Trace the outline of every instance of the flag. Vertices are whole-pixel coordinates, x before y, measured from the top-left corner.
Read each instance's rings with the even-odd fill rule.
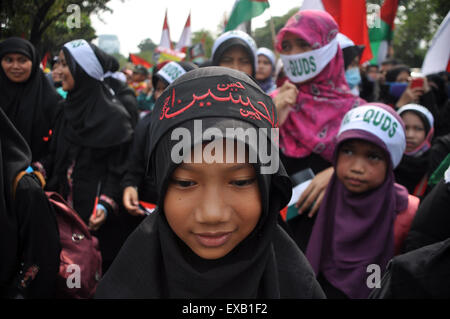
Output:
[[[425,75],[427,75],[444,71],[450,72],[450,46],[449,42],[450,36],[450,12],[449,12],[439,27],[437,31],[432,40],[430,47],[427,52],[423,63],[421,72]]]
[[[191,37],[190,18],[191,14],[189,13],[187,20],[179,41],[176,46],[175,50],[178,51],[182,51],[180,52],[186,53],[187,48],[191,46]]]
[[[251,20],[252,18],[260,15],[270,6],[268,0],[236,0],[224,31],[232,30],[238,27],[242,23],[246,21]]]
[[[304,0],[304,1],[300,10],[320,10],[325,11],[332,15],[339,27],[339,32],[345,35],[353,41],[357,45],[364,45],[365,47],[361,57],[360,64],[371,59],[372,55],[368,32],[366,12],[366,0]]]
[[[186,54],[182,52],[166,48],[158,47],[155,49],[155,53],[156,51],[158,57],[157,62],[158,64],[165,61],[179,61],[183,60],[186,56]]]
[[[370,44],[372,49],[373,57],[370,63],[380,65],[385,59],[388,53],[389,42],[391,41],[393,36],[394,22],[395,17],[397,12],[398,4],[398,0],[385,0],[380,10],[380,19],[374,22],[369,31]]]
[[[170,38],[170,34],[169,29],[167,15],[167,10],[166,8],[165,16],[162,33],[160,41],[159,47],[171,49],[173,49],[173,46]]]
[[[48,60],[50,56],[50,52],[47,52],[44,56],[44,57],[41,62],[42,66],[43,71],[44,70],[46,69]]]
[[[147,69],[152,67],[152,64],[147,61],[144,59],[136,55],[130,53],[129,56],[129,61],[133,63],[135,65],[142,65],[147,68]]]

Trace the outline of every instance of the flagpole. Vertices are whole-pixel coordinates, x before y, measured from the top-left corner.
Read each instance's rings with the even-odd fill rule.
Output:
[[[275,43],[276,35],[274,25],[272,16],[270,7],[269,5],[268,9],[270,17],[269,21],[270,27],[272,38],[272,48],[275,53],[278,59],[278,54],[275,49]]]

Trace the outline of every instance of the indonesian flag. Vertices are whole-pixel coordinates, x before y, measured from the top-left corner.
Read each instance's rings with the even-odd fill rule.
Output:
[[[357,45],[366,45],[361,58],[360,64],[372,58],[372,54],[368,32],[366,12],[366,0],[304,0],[303,4],[300,10],[319,10],[326,11],[333,16],[339,27],[339,32],[345,35],[353,41]]]
[[[173,47],[172,43],[170,39],[170,35],[168,23],[167,14],[167,10],[166,8],[164,23],[161,38],[160,42],[159,47],[171,49],[173,49]]]
[[[380,19],[374,22],[371,28],[369,28],[369,35],[371,48],[374,56],[370,63],[374,64],[381,64],[385,59],[388,53],[389,42],[392,40],[394,27],[394,20],[397,12],[398,4],[398,0],[385,0],[381,8],[380,13]]]
[[[434,36],[432,40],[431,45],[426,54],[421,70],[424,75],[427,75],[444,71],[450,72],[450,46],[449,42],[450,36],[450,11],[441,24],[439,28]]]
[[[151,68],[152,66],[153,65],[144,59],[136,55],[130,53],[129,56],[129,61],[133,63],[135,65],[142,65],[147,68]]]
[[[185,26],[182,33],[179,41],[176,46],[175,51],[180,51],[186,54],[187,48],[191,46],[191,37],[190,18],[191,14],[189,13]]]
[[[242,23],[252,19],[252,18],[260,15],[270,6],[268,0],[236,0],[234,5],[229,19],[225,27],[225,31],[234,30]]]

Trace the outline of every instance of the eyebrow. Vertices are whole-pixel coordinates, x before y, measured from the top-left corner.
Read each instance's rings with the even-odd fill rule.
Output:
[[[250,164],[246,163],[239,163],[237,164],[236,164],[226,168],[227,171],[237,171],[249,167],[248,165]],[[180,170],[181,169],[194,172],[199,170],[189,163],[184,163],[179,166]]]

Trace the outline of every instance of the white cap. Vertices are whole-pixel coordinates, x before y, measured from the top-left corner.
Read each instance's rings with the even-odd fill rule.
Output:
[[[418,112],[422,114],[427,118],[431,129],[434,125],[434,118],[430,111],[426,108],[423,106],[416,104],[407,104],[397,110],[397,112],[400,116],[403,112],[410,110],[412,110]]]

